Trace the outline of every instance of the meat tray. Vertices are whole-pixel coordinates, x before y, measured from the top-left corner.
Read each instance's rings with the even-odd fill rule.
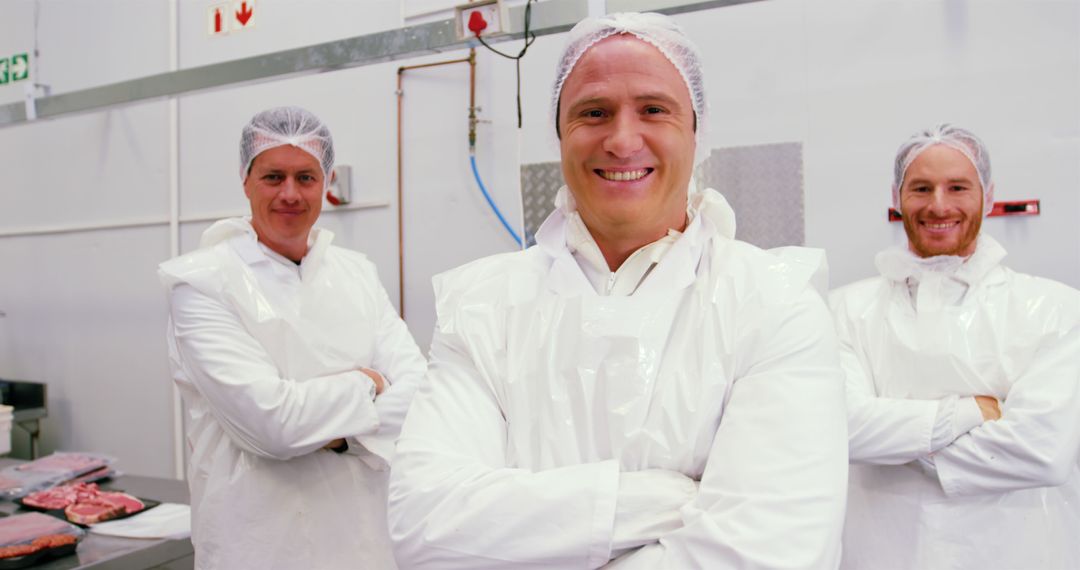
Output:
[[[38,490],[48,488],[72,479],[97,478],[111,474],[111,465],[116,462],[112,457],[95,453],[67,452],[57,452],[48,456],[26,463],[0,469],[0,498],[17,498]]]
[[[0,521],[0,555],[25,550],[29,552],[0,558],[0,570],[22,568],[41,563],[43,559],[64,556],[75,552],[78,543],[86,534],[84,530],[72,524],[38,513],[25,513],[10,516]]]
[[[14,503],[20,506],[23,510],[43,513],[57,518],[70,524],[76,525],[82,528],[89,528],[93,524],[84,524],[79,522],[71,521],[66,516],[64,508],[54,509],[47,509],[25,504],[22,498],[14,500]],[[118,515],[101,522],[111,521],[124,519],[146,511],[161,504],[161,502],[155,500],[135,497],[145,505],[142,509],[137,511]]]

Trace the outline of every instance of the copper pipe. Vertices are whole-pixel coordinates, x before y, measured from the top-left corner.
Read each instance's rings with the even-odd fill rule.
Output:
[[[409,66],[398,67],[397,77],[397,201],[399,264],[399,291],[400,313],[401,319],[405,318],[404,234],[403,217],[403,147],[402,143],[403,133],[403,77],[405,71],[459,63],[468,63],[470,67],[469,145],[471,153],[475,145],[476,132],[475,81],[475,49],[470,49],[468,57],[459,59]]]
[[[470,49],[470,54],[467,59],[470,66],[470,86],[469,109],[469,149],[471,154],[475,152],[477,118],[476,117],[475,94],[476,61],[475,54],[475,49]]]
[[[407,70],[411,70],[432,67],[460,63],[466,63],[470,61],[471,57],[469,58],[464,58],[424,64],[420,64],[411,66],[403,66],[398,68],[399,75]],[[471,53],[474,50],[470,50]]]

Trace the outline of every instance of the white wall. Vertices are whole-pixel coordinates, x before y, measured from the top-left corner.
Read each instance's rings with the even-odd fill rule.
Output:
[[[7,314],[0,318],[0,378],[48,382],[50,417],[42,423],[42,449],[96,450],[116,455],[129,473],[171,474],[171,398],[167,362],[162,360],[163,303],[153,266],[169,251],[168,234],[163,227],[136,228],[0,238],[0,310]],[[83,224],[113,224],[163,216],[167,209],[168,168],[167,105],[161,101],[0,129],[0,190],[5,206],[0,209],[0,232]],[[168,45],[162,41],[168,14],[166,3],[114,2],[106,5],[67,0],[33,1],[5,2],[0,27],[0,58],[23,52],[31,54],[31,79],[0,86],[0,104],[22,100],[24,85],[30,82],[48,84],[56,94],[164,71],[168,63]]]
[[[713,147],[796,141],[804,145],[807,243],[829,250],[834,285],[871,275],[873,253],[903,239],[901,226],[886,222],[893,151],[911,131],[944,119],[959,122],[982,135],[991,149],[999,199],[1039,198],[1045,210],[1040,217],[990,219],[984,226],[1010,249],[1010,265],[1080,287],[1080,197],[1080,3],[1073,1],[916,0],[900,1],[775,0],[676,16],[703,50],[709,84]],[[165,303],[153,270],[170,252],[168,225],[0,238],[0,312],[0,376],[50,382],[50,417],[44,427],[45,448],[108,451],[132,474],[172,475],[171,395],[164,342]],[[391,298],[397,303],[396,67],[466,57],[458,52],[179,97],[178,158],[181,217],[244,210],[235,149],[241,125],[257,110],[280,103],[305,105],[324,119],[334,132],[339,163],[353,166],[356,201],[385,201],[387,207],[325,214],[321,224],[336,232],[340,244],[363,251],[376,262]],[[0,129],[1,232],[70,224],[168,217],[169,139],[168,103],[158,101]],[[404,87],[405,305],[410,329],[426,349],[434,322],[430,276],[472,259],[517,247],[490,212],[469,171],[467,142],[468,66],[457,64],[406,72]],[[60,92],[167,71],[168,2],[39,0],[37,74]],[[550,89],[563,35],[539,37],[521,65],[525,128],[516,129],[514,63],[478,50],[479,166],[485,183],[511,222],[519,219],[518,165],[559,159],[549,119]],[[205,36],[207,2],[179,2],[179,66],[191,67],[394,28],[412,0],[334,1],[259,0],[257,28],[220,39]],[[33,50],[33,1],[15,0],[0,25],[0,54]],[[181,224],[180,249],[192,249],[207,223]],[[21,100],[21,87],[0,86],[0,103]],[[107,54],[99,72],[85,64]],[[520,41],[498,46],[516,52]],[[146,26],[131,26],[134,13]]]

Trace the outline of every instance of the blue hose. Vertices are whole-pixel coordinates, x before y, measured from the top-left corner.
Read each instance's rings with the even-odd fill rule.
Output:
[[[506,230],[520,247],[522,244],[522,240],[506,220],[501,212],[487,191],[481,179],[477,169],[475,155],[470,153],[470,162],[475,179],[483,195],[499,220]]]

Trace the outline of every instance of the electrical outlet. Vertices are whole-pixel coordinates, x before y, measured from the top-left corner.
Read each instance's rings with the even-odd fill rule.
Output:
[[[465,40],[474,38],[478,35],[485,37],[507,33],[506,19],[506,11],[502,0],[477,0],[466,4],[460,5],[455,8],[455,26],[458,40]]]

